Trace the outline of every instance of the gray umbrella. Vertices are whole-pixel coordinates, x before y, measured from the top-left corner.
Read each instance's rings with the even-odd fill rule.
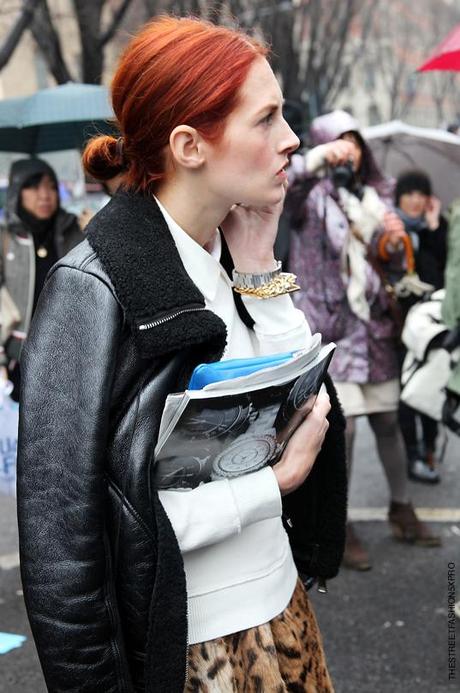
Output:
[[[72,83],[39,91],[30,96],[0,101],[0,151],[26,153],[31,155],[47,152],[69,149],[81,148],[90,137],[98,133],[110,133],[116,129],[109,121],[114,117],[107,88],[103,86]]]
[[[388,175],[396,177],[403,172],[412,169],[423,169],[432,179],[434,193],[440,198],[444,208],[448,206],[454,198],[460,196],[460,137],[439,129],[416,127],[396,120],[363,129],[362,133],[369,145],[380,168]]]

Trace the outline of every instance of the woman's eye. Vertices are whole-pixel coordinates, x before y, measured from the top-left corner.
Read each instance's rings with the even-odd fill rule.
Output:
[[[271,125],[273,121],[274,115],[273,111],[266,116],[263,118],[261,122],[264,124]]]

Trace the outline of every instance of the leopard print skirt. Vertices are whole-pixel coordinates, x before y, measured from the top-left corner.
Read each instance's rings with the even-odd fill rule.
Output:
[[[194,644],[189,647],[189,673],[184,693],[333,693],[333,686],[328,672],[319,628],[303,584],[298,580],[292,599],[286,609],[268,623],[226,636],[202,643]]]

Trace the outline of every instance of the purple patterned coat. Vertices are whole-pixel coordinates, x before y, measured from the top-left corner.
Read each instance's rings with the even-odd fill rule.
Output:
[[[368,263],[366,292],[371,311],[370,321],[366,323],[352,312],[347,302],[346,287],[340,271],[340,253],[349,230],[347,219],[337,203],[336,191],[329,179],[325,178],[317,183],[311,190],[305,202],[305,221],[300,230],[291,232],[290,260],[290,270],[296,274],[301,290],[293,295],[296,306],[303,310],[313,332],[318,331],[322,333],[324,342],[335,341],[338,347],[330,368],[331,377],[340,382],[373,383],[384,382],[399,376],[396,349],[396,327],[388,311],[388,300],[380,278]],[[373,251],[383,230],[376,230],[371,244]],[[382,200],[391,208],[391,199],[381,196]]]

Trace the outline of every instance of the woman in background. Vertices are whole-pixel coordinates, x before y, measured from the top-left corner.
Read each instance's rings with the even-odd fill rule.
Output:
[[[22,346],[48,272],[55,263],[84,238],[76,216],[61,208],[57,176],[52,167],[43,160],[32,158],[18,160],[12,164],[9,177],[5,217],[5,227],[1,229],[0,262],[0,285],[4,283],[17,311],[17,319],[12,330],[4,335],[4,341],[0,345],[0,368],[4,377],[8,377],[15,386],[11,396],[17,401],[19,397],[20,371],[19,363]],[[3,303],[0,307],[0,324],[4,325]]]
[[[356,417],[366,415],[375,437],[378,453],[390,489],[389,520],[393,535],[402,541],[427,546],[439,545],[439,541],[417,517],[409,500],[404,446],[398,423],[399,371],[397,352],[397,326],[391,311],[382,276],[388,267],[401,268],[403,261],[401,242],[405,231],[392,206],[392,184],[380,172],[354,118],[344,111],[336,111],[313,119],[310,131],[313,147],[303,156],[293,154],[290,172],[291,182],[318,177],[302,203],[299,228],[291,234],[290,269],[297,275],[301,290],[294,297],[295,304],[303,310],[313,331],[319,330],[326,341],[336,341],[338,347],[330,368],[347,420],[346,438],[349,481],[351,476]],[[352,525],[348,524],[344,564],[352,569],[367,570],[372,566],[369,556]],[[383,261],[380,251],[385,251],[388,261]]]

